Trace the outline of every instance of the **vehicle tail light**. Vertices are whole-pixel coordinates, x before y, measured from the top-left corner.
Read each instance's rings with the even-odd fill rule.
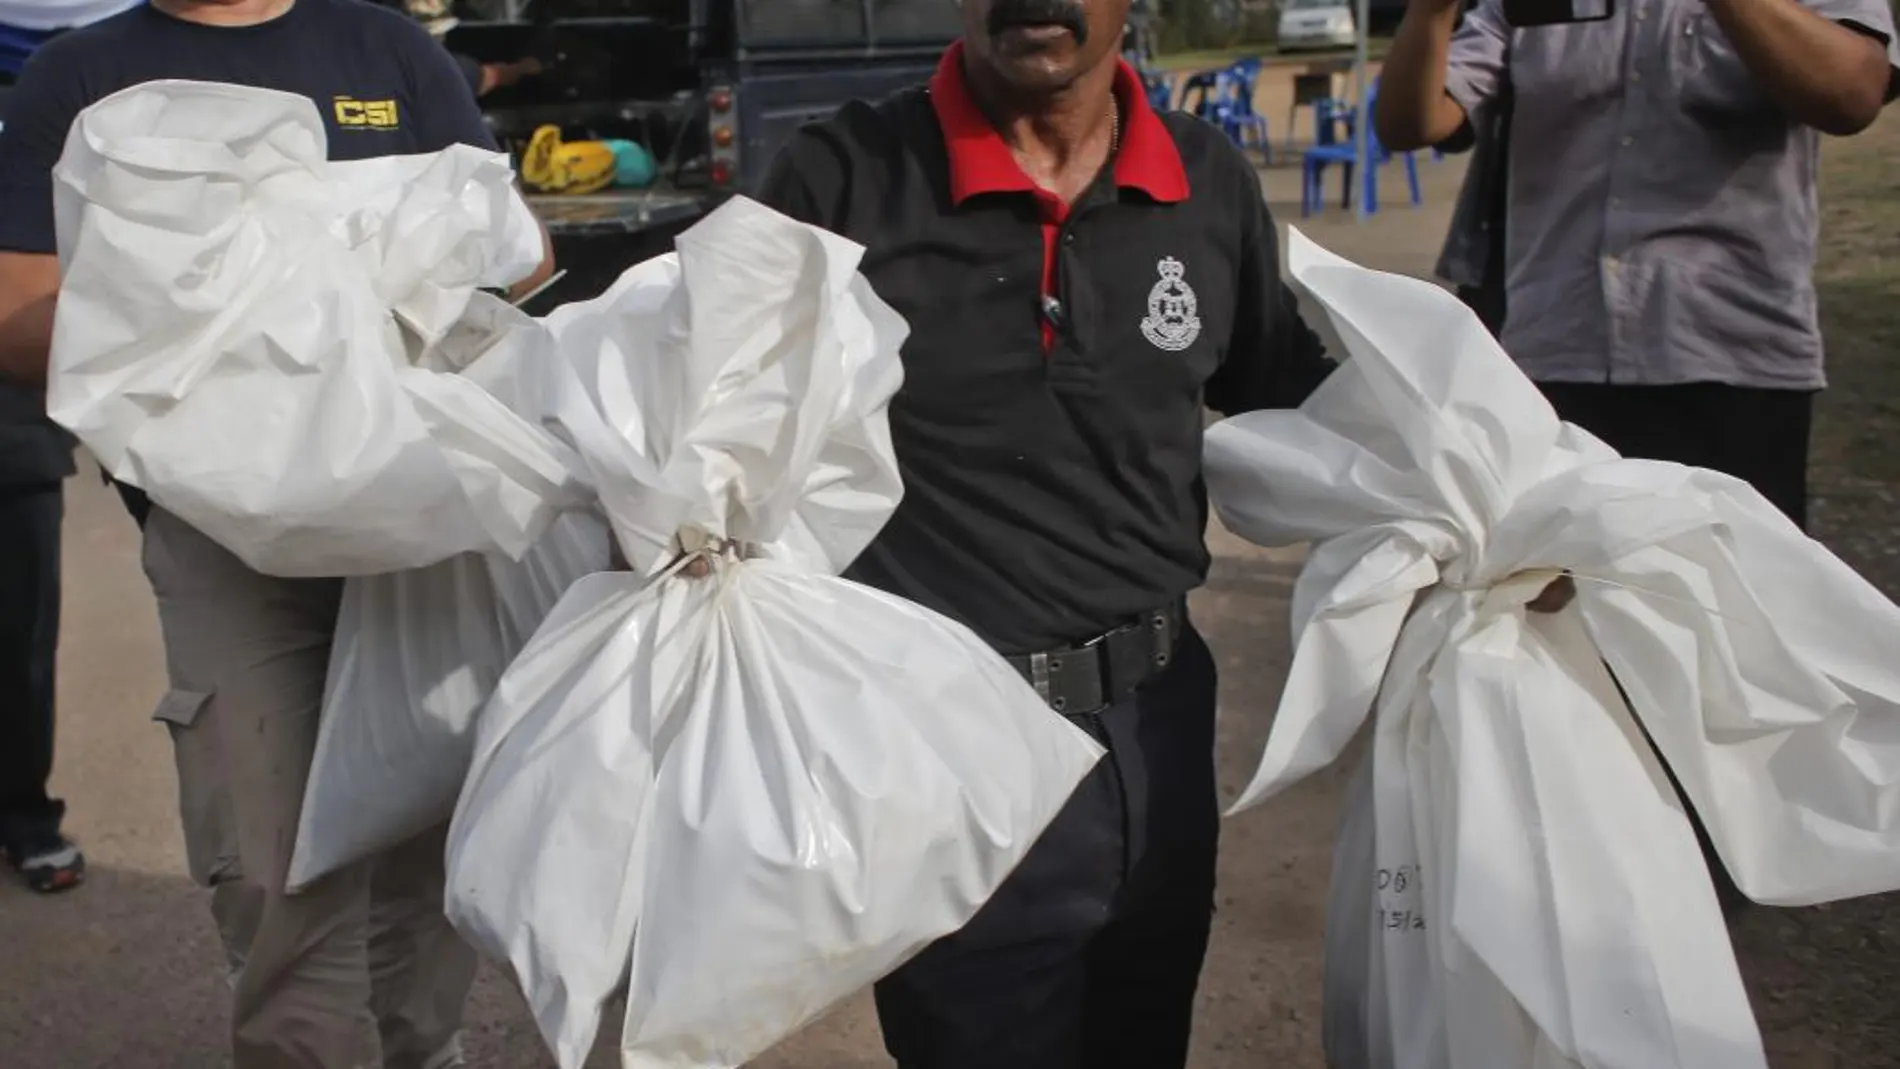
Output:
[[[730,91],[725,89],[716,89],[709,94],[708,103],[711,110],[717,114],[723,114],[731,110],[733,102],[733,97]]]
[[[727,148],[732,146],[735,140],[734,132],[731,127],[722,125],[714,128],[712,132],[713,143],[720,148]]]
[[[727,161],[717,160],[710,165],[710,178],[714,185],[721,186],[730,185],[733,179],[733,171],[731,166]]]

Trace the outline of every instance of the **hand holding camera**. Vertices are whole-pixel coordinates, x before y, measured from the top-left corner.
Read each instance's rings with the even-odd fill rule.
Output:
[[[1506,23],[1517,28],[1527,28],[1609,20],[1615,13],[1615,0],[1501,0]]]
[[[1615,13],[1615,0],[1502,0],[1504,22],[1515,28],[1529,28],[1609,20]],[[1446,13],[1465,7],[1467,0],[1413,0],[1413,5],[1435,13]]]

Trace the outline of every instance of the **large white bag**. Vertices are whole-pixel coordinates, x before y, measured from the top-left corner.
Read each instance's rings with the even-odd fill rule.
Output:
[[[305,792],[288,882],[294,889],[401,842],[449,820],[469,768],[476,717],[502,675],[570,585],[611,565],[610,536],[604,517],[592,509],[563,513],[519,562],[494,552],[462,554],[426,568],[354,577],[346,581],[329,665],[316,749]],[[417,366],[462,375],[525,419],[538,423],[546,416],[548,370],[559,355],[546,327],[498,299],[478,294],[443,339],[419,357]]]
[[[114,477],[133,485],[263,573],[291,576],[351,575],[425,566],[464,552],[524,553],[558,512],[586,504],[569,449],[464,376],[432,371],[420,358],[460,321],[477,286],[507,284],[530,272],[542,254],[538,227],[514,188],[506,157],[462,146],[429,155],[330,164],[316,106],[304,97],[253,88],[175,81],[148,83],[107,97],[78,116],[56,171],[55,200],[63,278],[53,341],[49,412],[78,436]]]
[[[579,1069],[595,1037],[601,1004],[624,982],[630,990],[621,1050],[627,1067],[736,1067],[968,920],[1014,867],[1101,754],[1090,739],[1049,710],[1011,669],[965,629],[919,607],[836,578],[887,519],[901,491],[883,412],[901,377],[897,353],[906,328],[856,272],[860,248],[742,200],[731,202],[679,239],[679,254],[638,266],[604,297],[550,317],[573,375],[553,408],[588,465],[633,572],[589,577],[570,591],[505,676],[478,725],[477,757],[449,834],[450,916],[478,946],[512,964],[543,1033],[565,1069]],[[711,563],[707,579],[680,574],[691,559]]]
[[[1356,912],[1329,917],[1327,1037],[1338,1068],[1747,1069],[1766,1062],[1695,838],[1639,722],[1677,775],[1742,889],[1763,903],[1804,904],[1900,888],[1900,611],[1740,481],[1675,465],[1627,460],[1558,419],[1464,307],[1431,283],[1358,269],[1295,235],[1290,240],[1291,275],[1330,315],[1351,356],[1300,412],[1247,414],[1212,428],[1207,445],[1209,485],[1224,523],[1265,546],[1316,542],[1294,596],[1295,661],[1260,770],[1239,805],[1254,805],[1336,759],[1376,706],[1371,773],[1356,790],[1346,832],[1335,902]],[[1526,613],[1525,605],[1564,570],[1577,576],[1575,607],[1553,616]]]
[[[465,554],[422,569],[351,578],[345,585],[329,667],[315,752],[301,808],[298,835],[287,879],[294,890],[448,821],[468,771],[475,739],[475,720],[500,678],[565,592],[579,579],[610,567],[609,535],[604,520],[591,513],[575,512],[561,515],[520,562],[495,554]]]

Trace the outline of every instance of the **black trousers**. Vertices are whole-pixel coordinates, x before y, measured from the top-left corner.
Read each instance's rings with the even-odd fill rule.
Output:
[[[1805,529],[1807,518],[1807,471],[1814,393],[1806,391],[1747,388],[1710,383],[1660,387],[1541,383],[1540,387],[1561,418],[1591,432],[1627,457],[1675,462],[1717,471],[1747,482]]]
[[[937,943],[877,987],[876,1000],[887,1047],[902,1069],[1180,1069],[1186,1064],[1195,992],[1211,929],[1219,821],[1213,758],[1216,669],[1205,643],[1189,630],[1171,667],[1131,699],[1099,713],[1072,717],[1110,750],[999,892],[962,931]]]
[[[1494,337],[1500,336],[1505,317],[1505,295],[1502,280],[1488,278],[1482,286],[1459,286],[1456,292],[1459,299],[1474,311],[1484,325]]]
[[[1804,529],[1807,521],[1807,471],[1814,393],[1805,391],[1758,389],[1712,384],[1654,387],[1545,383],[1539,385],[1561,418],[1593,433],[1625,456],[1680,463],[1713,470],[1746,481]],[[1688,811],[1724,912],[1732,914],[1747,902],[1715,850],[1705,827],[1670,769],[1669,778]]]
[[[41,486],[0,488],[0,848],[30,850],[58,833],[64,805],[48,796],[46,788],[53,766],[55,665],[60,611],[60,529],[63,513],[62,486],[56,483]]]

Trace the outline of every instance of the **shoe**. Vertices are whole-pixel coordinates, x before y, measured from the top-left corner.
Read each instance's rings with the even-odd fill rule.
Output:
[[[85,857],[74,843],[60,836],[54,836],[50,841],[29,847],[9,848],[6,852],[6,859],[21,876],[31,891],[44,894],[63,892],[80,886],[84,881],[86,870]]]

